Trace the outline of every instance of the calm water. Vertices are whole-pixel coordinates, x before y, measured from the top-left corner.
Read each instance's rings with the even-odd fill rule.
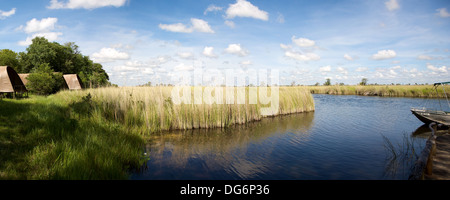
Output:
[[[353,96],[315,95],[316,112],[262,119],[262,121],[226,129],[180,131],[161,134],[150,138],[146,148],[146,152],[150,159],[147,164],[147,169],[139,173],[132,174],[131,179],[195,180],[200,179],[217,180],[231,180],[238,179],[251,180],[255,179],[272,180],[338,180],[361,179],[408,179],[410,165],[402,163],[393,168],[388,161],[388,152],[385,147],[385,142],[383,135],[394,144],[400,144],[406,138],[413,138],[415,146],[420,154],[429,133],[427,128],[420,128],[423,124],[411,114],[410,108],[428,106],[439,107],[438,100],[411,98],[392,98]]]

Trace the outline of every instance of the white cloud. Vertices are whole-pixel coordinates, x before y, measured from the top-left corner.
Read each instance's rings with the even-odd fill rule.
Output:
[[[354,71],[359,72],[365,72],[369,70],[367,67],[359,67]]]
[[[235,23],[232,21],[227,20],[223,23],[225,23],[225,25],[229,26],[231,28],[235,28]]]
[[[224,8],[213,5],[209,5],[207,9],[204,11],[204,15],[207,15],[208,12],[215,12],[223,10],[223,9]]]
[[[391,76],[396,76],[397,75],[397,71],[396,73],[392,68],[391,70],[390,68],[389,73]]]
[[[260,9],[249,2],[245,0],[237,0],[235,4],[230,4],[228,9],[226,11],[226,18],[231,19],[237,17],[248,17],[258,19],[265,21],[269,20],[269,16],[267,12]]]
[[[386,1],[385,4],[386,8],[390,11],[392,11],[396,10],[400,8],[400,6],[397,1],[398,0],[388,0],[390,1]]]
[[[283,44],[280,44],[280,47],[285,50],[293,49],[292,48],[292,46]]]
[[[339,73],[346,75],[348,74],[348,70],[342,67],[338,67],[337,70]]]
[[[176,54],[181,58],[186,59],[193,59],[194,57],[193,53],[189,52],[180,52]]]
[[[27,46],[31,44],[32,44],[32,39],[34,39],[36,37],[43,37],[47,39],[50,42],[56,41],[59,38],[57,37],[63,34],[60,32],[44,32],[42,33],[36,33],[31,36],[27,37],[25,41],[20,41],[17,43],[21,46]]]
[[[48,32],[54,29],[58,19],[56,18],[48,17],[50,18],[46,18],[39,20],[38,20],[35,18],[34,18],[26,23],[26,27],[24,28],[22,27],[25,32],[27,33],[44,32]]]
[[[133,71],[137,71],[140,69],[137,67],[130,66],[124,65],[120,65],[122,66],[117,66],[113,68],[113,71],[116,72],[126,72]]]
[[[172,32],[187,33],[191,33],[195,31],[209,33],[214,33],[214,32],[206,21],[200,19],[192,18],[191,19],[191,26],[189,27],[184,24],[180,23],[172,24],[159,24],[159,28],[163,29],[164,30]]]
[[[249,60],[244,61],[240,62],[240,65],[252,65],[252,62]]]
[[[437,15],[443,18],[445,18],[450,17],[450,12],[449,14],[446,8],[440,8],[435,11],[438,11]]]
[[[214,33],[214,32],[206,21],[200,19],[192,18],[191,21],[194,30],[195,30],[199,32],[210,33]]]
[[[313,61],[320,60],[320,56],[316,54],[312,53],[308,53],[304,54],[296,52],[289,50],[285,52],[285,56],[299,61]]]
[[[434,66],[430,64],[427,64],[427,68],[433,71],[433,72],[440,73],[445,73],[446,75],[447,71],[447,67],[445,66],[443,66],[439,68]]]
[[[9,11],[4,11],[0,10],[0,19],[4,19],[11,16],[15,14],[16,10],[16,8],[13,8]]]
[[[393,50],[380,50],[382,51],[378,51],[378,53],[373,55],[372,58],[372,59],[376,60],[380,60],[393,58],[396,57],[396,52]]]
[[[39,20],[35,18],[27,22],[25,27],[21,26],[16,30],[22,30],[26,33],[31,34],[33,35],[27,37],[25,41],[19,41],[18,44],[22,46],[26,46],[32,44],[32,40],[36,37],[43,37],[47,39],[48,41],[52,42],[57,40],[60,35],[63,33],[59,32],[53,32],[56,26],[58,19],[56,18],[48,17],[50,18],[46,18]]]
[[[123,75],[127,75],[127,72],[134,72],[134,73],[138,72],[140,73],[138,76],[142,74],[150,75],[155,73],[152,68],[154,67],[146,63],[139,61],[135,60],[133,61],[129,61],[124,64],[126,65],[123,65],[117,66],[112,69],[113,72],[117,72]]]
[[[327,72],[331,72],[331,66],[327,65],[329,66],[326,66],[319,68],[319,72],[326,73]]]
[[[141,72],[145,74],[154,74],[154,72],[152,68],[144,68]]]
[[[183,63],[181,63],[175,67],[174,70],[175,71],[190,71],[194,70],[194,69],[193,65],[186,65]]]
[[[173,59],[169,56],[158,56],[156,59],[155,64],[160,65],[168,62],[172,60]]]
[[[225,50],[226,53],[232,54],[240,56],[246,56],[248,55],[248,51],[242,48],[240,44],[230,44]]]
[[[278,13],[277,22],[282,24],[286,22],[285,21],[284,15],[283,15],[280,13]]]
[[[347,80],[348,78],[348,76],[343,75],[345,76],[335,75],[335,78],[338,80]]]
[[[433,58],[431,56],[425,55],[419,55],[417,58],[420,60],[432,60]]]
[[[129,59],[129,55],[125,52],[120,52],[113,48],[102,48],[100,51],[92,54],[92,57],[95,62],[104,62],[102,63],[108,62],[112,62],[118,60],[127,60]]]
[[[308,38],[297,38],[296,40],[296,36],[293,36],[292,39],[293,43],[300,47],[311,47],[315,45],[315,41],[307,39]]]
[[[110,6],[119,7],[123,6],[128,1],[126,0],[70,0],[67,2],[62,2],[58,0],[51,0],[49,6],[46,7],[49,9],[94,9],[102,7],[106,7]]]
[[[187,26],[181,23],[177,23],[175,24],[159,24],[159,28],[163,29],[164,30],[172,32],[187,33],[192,33],[194,29],[186,27]]]
[[[385,76],[380,72],[376,72],[375,76],[379,78],[383,78]]]
[[[349,61],[353,61],[354,60],[350,55],[346,54],[345,53],[344,58]]]
[[[210,47],[206,46],[204,49],[202,54],[207,57],[214,58],[218,57],[216,56],[218,55],[215,55],[213,51],[214,49],[214,47]]]

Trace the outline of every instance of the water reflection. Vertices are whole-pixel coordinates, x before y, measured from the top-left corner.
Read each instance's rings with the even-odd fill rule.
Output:
[[[407,179],[412,162],[410,157],[406,157],[407,163],[402,159],[396,159],[408,152],[420,152],[430,133],[416,117],[410,113],[410,107],[418,107],[424,104],[424,99],[412,98],[392,98],[349,96],[313,95],[316,106],[316,112],[262,119],[262,121],[227,129],[206,129],[186,131],[168,132],[152,136],[149,140],[146,150],[150,159],[147,164],[148,169],[141,173],[132,174],[131,179],[209,179],[213,180],[230,179],[322,180],[387,179]],[[427,102],[433,105],[440,105],[437,100],[431,99]],[[386,142],[392,143],[391,148],[386,148]],[[392,154],[396,160],[389,159]]]
[[[244,125],[239,125],[226,129],[199,129],[193,130],[165,132],[148,138],[149,141],[146,147],[146,151],[150,159],[147,165],[147,170],[139,174],[134,174],[132,178],[137,179],[248,179],[256,178],[261,174],[266,174],[275,163],[270,159],[272,152],[278,147],[271,145],[262,145],[260,144],[276,142],[277,139],[284,140],[281,136],[286,134],[290,134],[290,138],[288,142],[294,145],[298,145],[308,140],[309,134],[308,130],[313,126],[314,116],[314,112],[277,117],[265,118],[258,122],[251,123]]]
[[[432,132],[428,125],[425,124],[419,127],[412,133],[412,137],[418,137],[428,139],[432,134]],[[449,132],[449,128],[447,127],[438,127],[436,133],[434,134],[439,135],[445,134]]]

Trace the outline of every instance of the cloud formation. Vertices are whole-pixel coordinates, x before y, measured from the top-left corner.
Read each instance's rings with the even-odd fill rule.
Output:
[[[68,2],[64,2],[57,0],[51,0],[49,6],[46,7],[49,9],[94,9],[103,7],[107,7],[111,6],[116,7],[120,7],[124,5],[128,1],[126,0],[69,0]]]
[[[260,10],[260,9],[249,2],[245,0],[237,0],[235,4],[230,4],[228,9],[226,11],[226,18],[231,19],[232,19],[236,17],[246,17],[253,18],[265,21],[268,21],[269,17],[269,15],[266,11]]]
[[[440,73],[447,74],[447,67],[445,66],[439,67],[441,68],[437,67],[436,67],[430,64],[427,64],[427,68],[435,73]]]
[[[378,53],[374,54],[372,57],[372,59],[377,60],[381,60],[388,59],[396,57],[396,52],[393,50],[380,50],[382,51],[378,51]]]
[[[214,48],[215,47],[210,47],[206,46],[204,49],[202,54],[207,57],[212,58],[217,58],[217,55],[213,52]]]
[[[292,59],[300,61],[315,61],[320,60],[320,56],[312,52],[304,53],[294,50],[293,46],[291,45],[280,44],[280,46],[285,52],[285,56]],[[314,47],[315,45],[315,41],[305,38],[296,38],[296,36],[292,36],[291,41],[297,46],[295,47],[299,47],[304,50],[305,48]]]
[[[320,60],[320,56],[314,53],[308,53],[302,54],[304,53],[295,52],[291,50],[287,50],[285,53],[285,55],[286,57],[294,59],[300,61],[315,61]]]
[[[159,24],[159,27],[160,29],[172,32],[185,33],[193,33],[194,31],[208,33],[214,33],[214,32],[208,23],[208,22],[205,21],[200,19],[192,18],[191,19],[191,24],[189,27],[184,24],[180,23],[172,24]]]
[[[349,61],[353,61],[353,59],[350,55],[346,54],[345,53],[344,58]]]
[[[216,6],[212,4],[213,5],[209,5],[207,9],[204,11],[204,15],[207,15],[208,12],[215,12],[220,11],[224,8]]]
[[[438,11],[437,15],[443,18],[445,18],[450,17],[450,12],[449,14],[446,8],[440,8],[435,11]]]
[[[225,50],[226,53],[237,55],[243,57],[243,56],[247,56],[249,54],[247,49],[242,48],[240,44],[230,44]]]
[[[35,18],[27,22],[25,27],[21,26],[17,29],[23,31],[28,34],[32,34],[33,35],[27,37],[25,41],[19,41],[18,44],[22,46],[26,46],[32,44],[32,40],[36,37],[43,37],[47,39],[48,41],[52,42],[57,40],[60,35],[61,37],[62,33],[60,32],[54,32],[58,19],[56,18],[48,17],[50,18],[43,18],[45,19],[38,20]]]
[[[16,10],[16,8],[13,8],[9,11],[4,11],[0,10],[0,19],[2,20],[15,14]]]
[[[386,1],[385,4],[386,8],[390,11],[392,11],[396,10],[400,8],[400,6],[397,1],[398,0],[388,0],[390,1]]]
[[[55,27],[55,26],[58,20],[57,18],[53,18],[49,17],[50,18],[46,18],[39,20],[38,20],[35,18],[34,18],[26,23],[26,27],[22,29],[27,33],[42,32],[48,32],[56,28]]]
[[[112,62],[118,60],[127,60],[130,58],[128,54],[125,52],[121,52],[117,50],[114,48],[102,48],[100,51],[92,54],[92,57],[95,62],[103,63],[108,62]]]
[[[315,45],[315,41],[305,38],[296,38],[296,36],[294,36],[290,39],[292,39],[293,43],[300,47],[311,47]]]

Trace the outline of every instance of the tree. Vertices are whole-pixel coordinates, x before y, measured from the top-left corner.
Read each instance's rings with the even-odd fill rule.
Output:
[[[27,88],[32,92],[39,95],[47,95],[55,93],[60,90],[64,82],[63,78],[62,73],[54,73],[54,72],[50,67],[48,63],[43,63],[45,64],[42,64],[38,67],[29,75],[27,79],[28,79]]]
[[[22,67],[22,72],[27,73],[31,72],[43,64],[47,64],[54,72],[60,72],[64,74],[78,74],[84,87],[98,87],[110,85],[109,81],[109,77],[101,64],[95,63],[87,56],[82,55],[78,47],[75,43],[71,42],[61,45],[56,42],[50,42],[46,39],[42,37],[37,37],[32,40],[32,44],[26,49],[26,52],[19,53],[19,62]]]
[[[32,40],[32,44],[28,45],[30,46],[26,48],[27,53],[21,53],[20,56],[20,61],[23,67],[24,72],[30,72],[34,70],[34,68],[41,66],[43,64],[48,64],[52,69],[56,64],[55,59],[56,61],[57,56],[56,52],[52,45],[48,40],[43,37],[37,37]]]
[[[368,79],[367,78],[363,78],[359,84],[363,86],[367,85]]]
[[[331,79],[329,78],[327,78],[325,84],[324,82],[324,86],[330,86],[331,84]]]
[[[20,55],[15,52],[11,50],[7,49],[4,49],[0,50],[0,66],[8,66],[12,67],[15,71],[20,72],[22,71],[18,58],[19,56]]]

